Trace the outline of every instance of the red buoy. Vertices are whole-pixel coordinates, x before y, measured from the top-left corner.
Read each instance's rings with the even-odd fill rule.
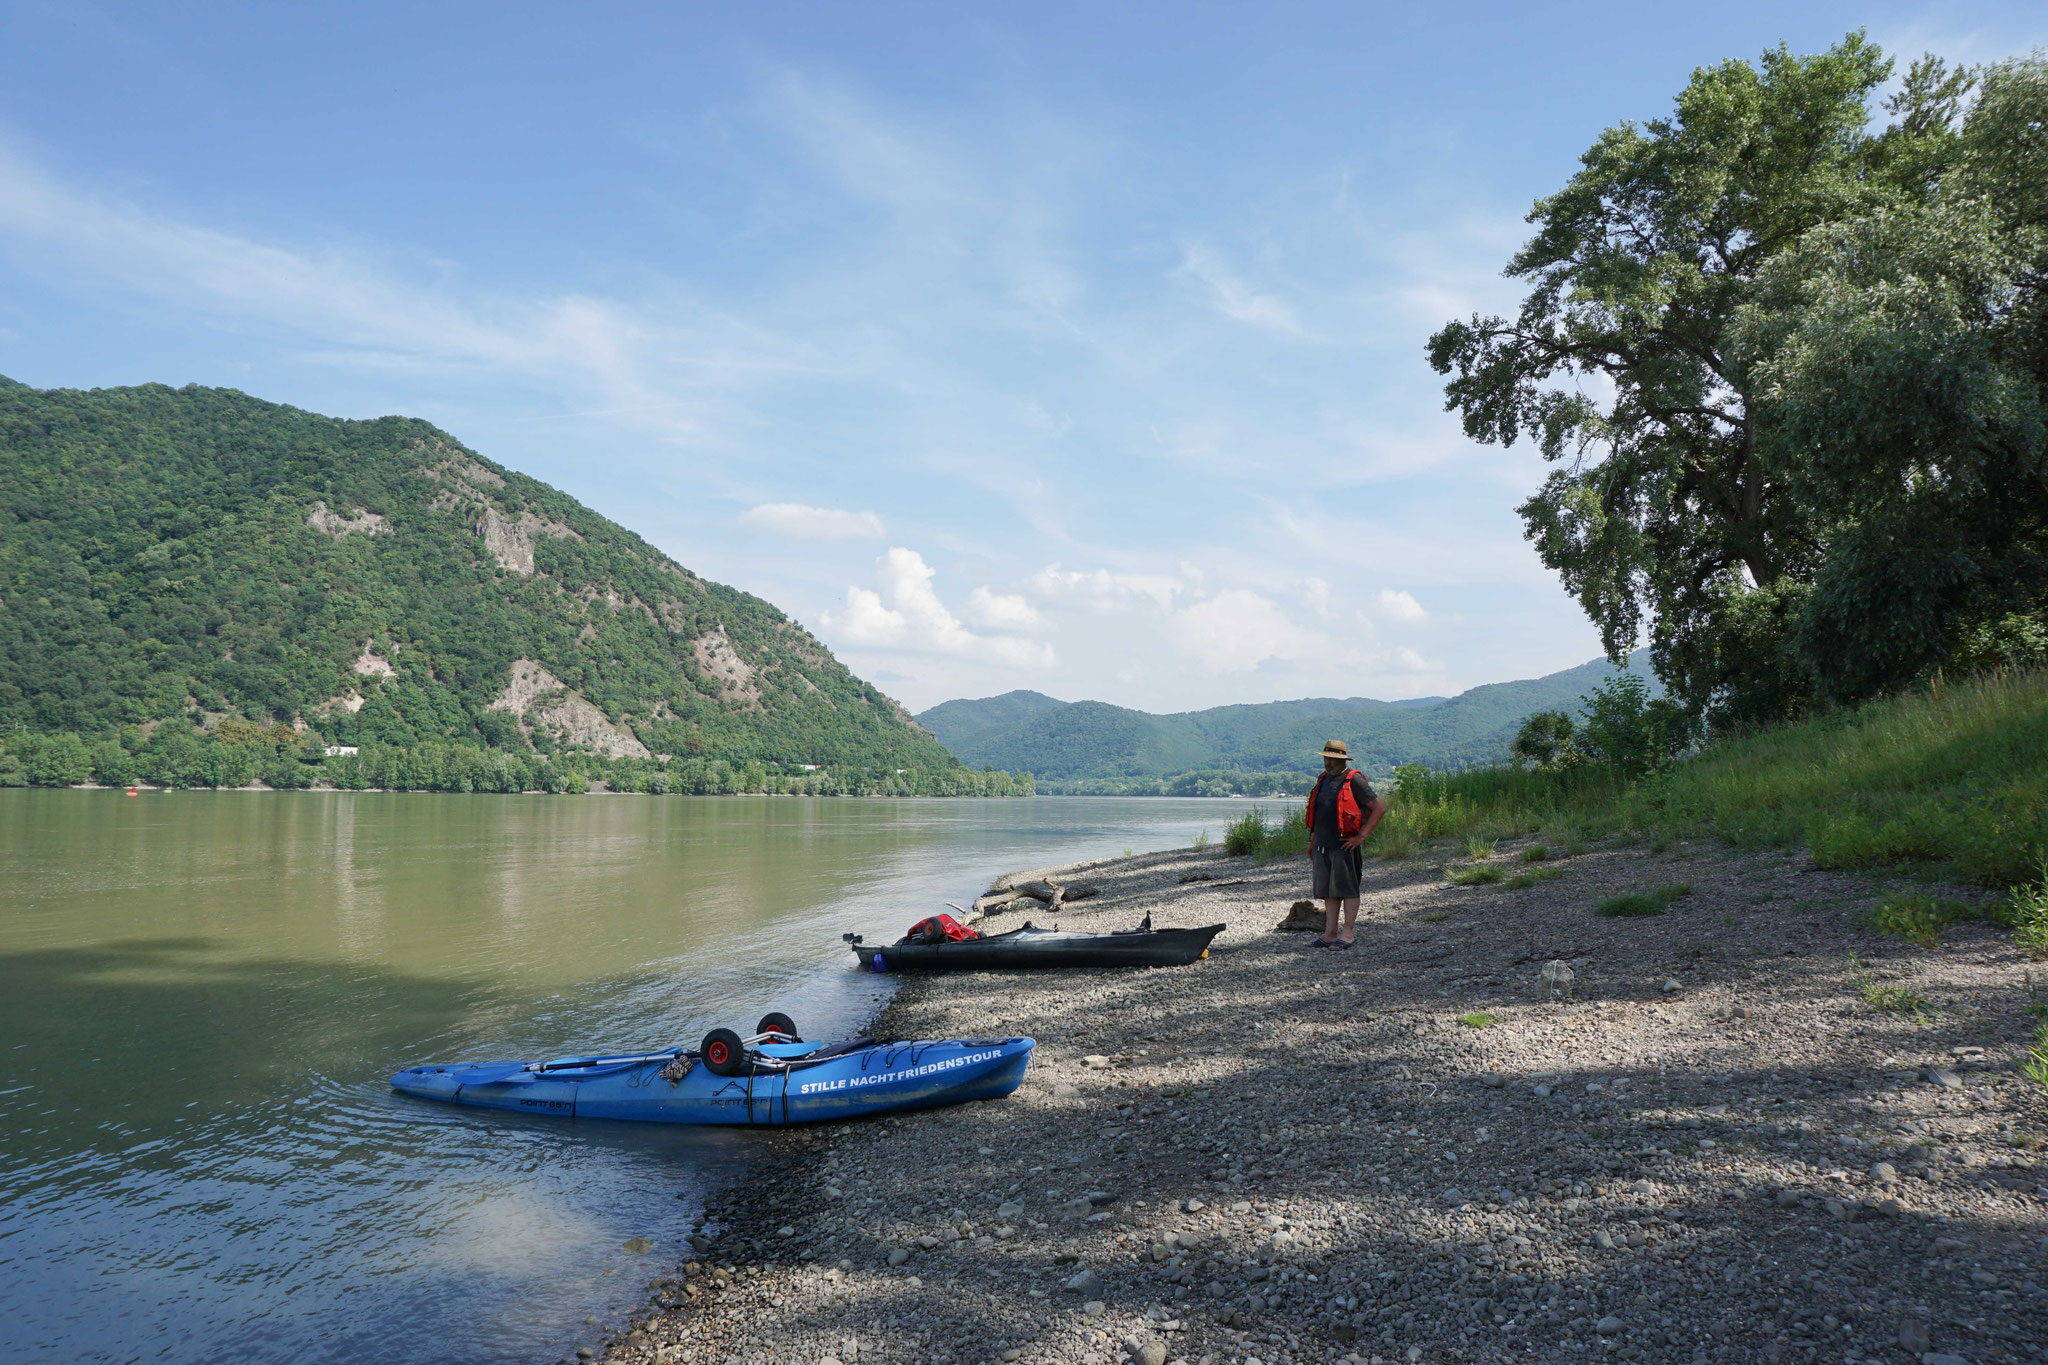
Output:
[[[138,795],[138,789],[132,786],[127,790],[126,795],[130,797],[134,797]]]

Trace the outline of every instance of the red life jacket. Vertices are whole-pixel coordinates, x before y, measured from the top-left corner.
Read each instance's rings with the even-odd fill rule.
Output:
[[[910,941],[929,944],[945,941],[964,941],[981,937],[976,931],[960,924],[947,914],[940,914],[925,919],[912,926],[904,937]]]
[[[1347,839],[1356,835],[1364,825],[1364,812],[1358,803],[1352,788],[1351,779],[1359,774],[1357,770],[1346,768],[1339,779],[1342,783],[1337,800],[1337,818],[1339,839]],[[1317,801],[1322,783],[1330,779],[1330,775],[1326,773],[1320,777],[1308,800],[1304,824],[1313,833]]]

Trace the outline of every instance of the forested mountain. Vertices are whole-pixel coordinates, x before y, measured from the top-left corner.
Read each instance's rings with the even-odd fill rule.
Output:
[[[1328,738],[1344,738],[1365,769],[1382,774],[1396,764],[1418,762],[1441,768],[1500,761],[1519,722],[1533,710],[1575,708],[1583,696],[1617,671],[1603,660],[1541,678],[1481,686],[1454,697],[1388,702],[1369,699],[1318,699],[1222,707],[1162,716],[1094,702],[1067,703],[1030,691],[942,703],[916,717],[965,763],[1031,771],[1042,785],[1084,790],[1140,790],[1176,775],[1214,773],[1213,782],[1181,784],[1196,792],[1217,785],[1242,788],[1230,775],[1299,774],[1317,766],[1312,754]],[[1646,652],[1630,659],[1631,670],[1648,676]]]
[[[0,378],[0,734],[142,735],[243,721],[315,731],[329,743],[395,746],[450,744],[513,752],[712,762],[770,772],[816,765],[881,773],[958,771],[950,754],[769,602],[703,579],[560,491],[484,459],[426,422],[398,417],[348,422],[201,386],[40,391]]]

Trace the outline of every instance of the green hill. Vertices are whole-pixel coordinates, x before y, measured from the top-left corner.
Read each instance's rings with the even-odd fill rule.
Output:
[[[1221,707],[1163,716],[1094,702],[1067,703],[1024,690],[986,699],[946,701],[916,718],[965,763],[1032,772],[1043,789],[1102,791],[1178,790],[1171,779],[1207,774],[1202,780],[1179,784],[1191,791],[1244,789],[1244,775],[1297,774],[1314,767],[1313,753],[1327,738],[1344,738],[1364,769],[1382,773],[1401,763],[1421,762],[1436,768],[1459,768],[1498,761],[1521,719],[1536,709],[1574,709],[1582,697],[1617,670],[1602,660],[1541,678],[1482,686],[1453,697],[1390,702],[1362,698],[1318,699]],[[1631,658],[1630,669],[1648,677],[1646,651]]]
[[[437,743],[514,753],[721,764],[735,771],[960,773],[955,760],[901,710],[766,601],[703,579],[560,491],[484,459],[426,422],[398,417],[346,422],[201,386],[40,391],[0,378],[0,733],[123,737],[130,748],[161,729],[217,731],[223,718],[314,731],[331,744],[404,748]]]

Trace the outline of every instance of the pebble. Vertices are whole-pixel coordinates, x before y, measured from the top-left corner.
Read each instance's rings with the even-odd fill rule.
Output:
[[[1946,1068],[1937,1067],[1928,1070],[1925,1074],[1928,1082],[1940,1088],[1949,1089],[1959,1088],[1962,1083],[1960,1077],[1954,1072]]]
[[[1898,1332],[1898,1340],[1901,1348],[1916,1355],[1928,1352],[1931,1348],[1931,1339],[1926,1325],[1917,1318],[1907,1318],[1901,1321]]]
[[[1539,1098],[1547,1098],[1551,1096],[1553,1092],[1552,1087],[1546,1083],[1540,1083],[1533,1087],[1532,1093]]]
[[[1622,1319],[1615,1315],[1610,1314],[1601,1318],[1596,1324],[1595,1331],[1601,1335],[1610,1335],[1620,1332],[1623,1327]]]
[[[1084,1317],[1093,1318],[1103,1315],[1106,1311],[1106,1304],[1100,1300],[1091,1300],[1083,1304],[1082,1311]]]
[[[1505,1084],[1505,1078],[1497,1073],[1490,1072],[1482,1074],[1480,1078],[1481,1084],[1489,1088],[1502,1088]]]
[[[1661,989],[1664,993],[1668,994],[1680,992],[1683,988],[1681,983],[1675,979],[1665,979]]]
[[[892,1268],[900,1266],[910,1259],[910,1251],[901,1247],[890,1248],[887,1257],[887,1263]]]
[[[1137,1365],[1165,1365],[1167,1358],[1167,1350],[1163,1343],[1156,1341],[1148,1341],[1141,1345],[1134,1356]]]
[[[1104,1290],[1104,1282],[1099,1274],[1092,1269],[1082,1271],[1063,1284],[1063,1292],[1083,1294],[1091,1297],[1101,1294]]]
[[[1877,1162],[1870,1168],[1869,1174],[1872,1179],[1883,1185],[1889,1186],[1897,1184],[1899,1176],[1896,1169],[1890,1162]]]
[[[1184,1202],[1184,1210],[1189,1213],[1193,1213],[1201,1211],[1205,1206],[1202,1200],[1191,1198]]]

